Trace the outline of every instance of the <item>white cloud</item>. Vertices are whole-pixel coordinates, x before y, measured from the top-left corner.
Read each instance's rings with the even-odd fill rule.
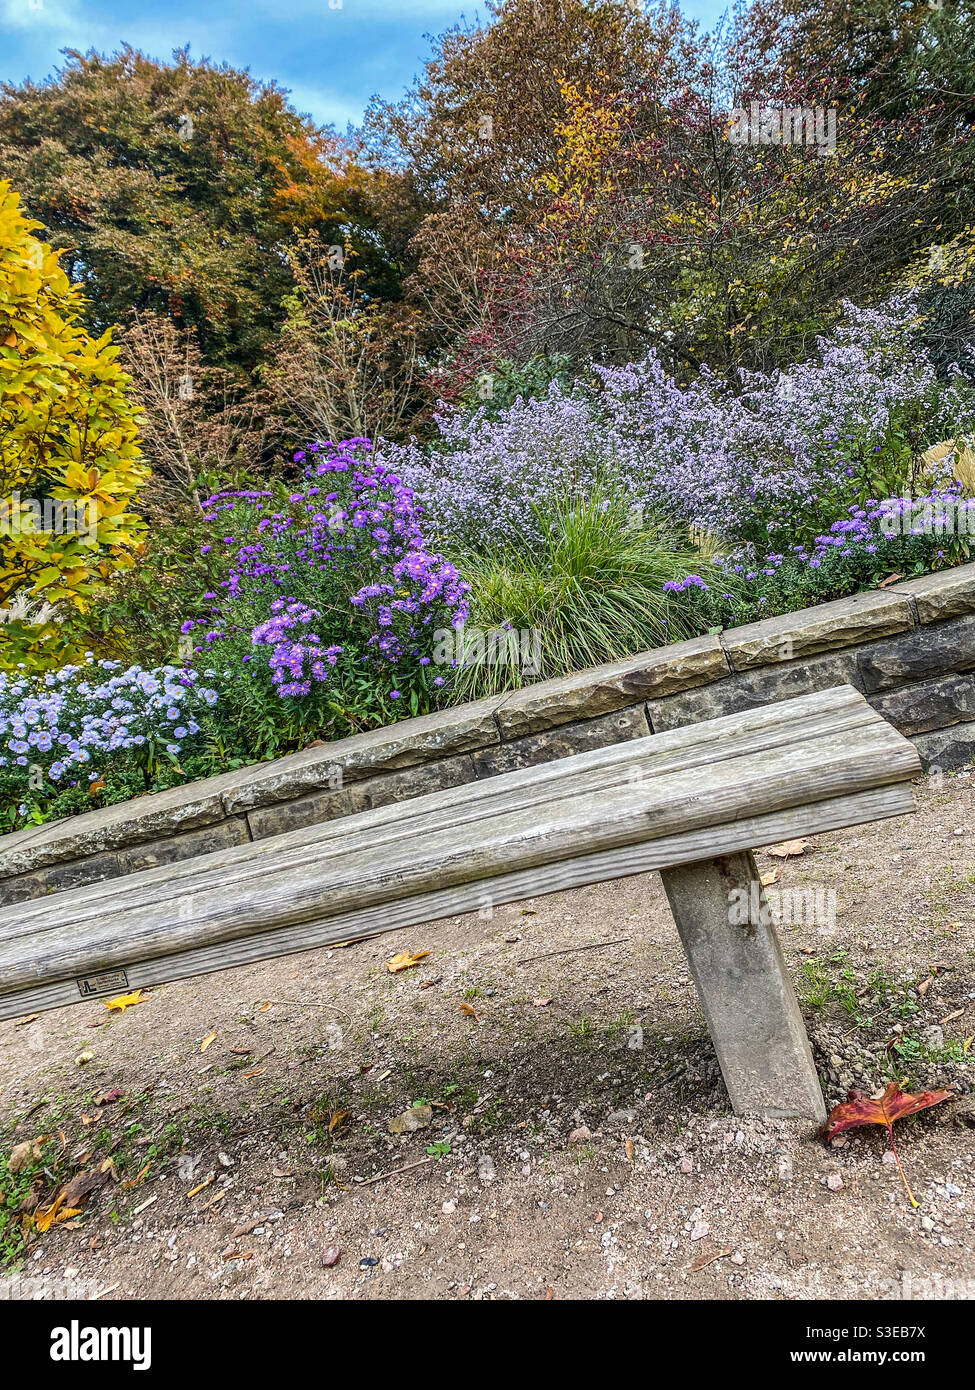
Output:
[[[71,0],[0,0],[0,23],[10,28],[28,32],[32,30],[47,32],[59,29],[64,30],[76,26],[79,20],[77,5]]]
[[[363,105],[361,101],[326,87],[318,87],[279,79],[279,85],[287,88],[292,106],[301,113],[311,115],[313,119],[322,124],[331,123],[342,133],[348,123],[359,124],[363,115]]]

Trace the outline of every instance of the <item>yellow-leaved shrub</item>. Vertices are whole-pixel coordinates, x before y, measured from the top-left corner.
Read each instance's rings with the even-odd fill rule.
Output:
[[[149,470],[140,463],[136,406],[128,391],[130,379],[119,367],[110,329],[95,340],[79,322],[82,288],[70,283],[54,250],[31,234],[42,225],[25,217],[8,181],[0,181],[0,669],[21,662],[42,667],[76,659],[81,654],[72,639],[71,613],[84,612],[115,571],[132,565],[143,541],[144,523],[128,508]]]

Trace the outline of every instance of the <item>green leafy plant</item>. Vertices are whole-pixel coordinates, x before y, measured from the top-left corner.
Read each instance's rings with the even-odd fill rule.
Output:
[[[510,547],[494,554],[469,556],[460,566],[471,582],[471,611],[463,643],[453,643],[463,660],[456,673],[455,698],[467,699],[614,660],[707,631],[718,615],[712,592],[726,605],[734,602],[738,582],[689,541],[687,532],[661,515],[647,514],[611,491],[596,490],[582,500],[553,501],[537,513],[542,532],[542,545],[522,552]],[[690,570],[705,584],[695,604],[671,594],[664,585],[685,579]],[[472,648],[472,633],[494,633],[493,653],[488,642],[483,661]],[[513,633],[517,641],[498,636]]]

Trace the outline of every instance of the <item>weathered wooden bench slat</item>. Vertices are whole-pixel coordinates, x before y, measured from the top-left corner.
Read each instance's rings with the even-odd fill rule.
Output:
[[[792,720],[770,718],[781,706],[730,716],[658,736],[629,741],[466,786],[428,794],[396,804],[92,886],[67,902],[59,895],[0,911],[0,942],[48,928],[69,926],[100,914],[109,901],[114,912],[136,905],[156,906],[162,885],[168,898],[225,886],[230,873],[237,883],[267,874],[270,862],[287,859],[288,868],[296,873],[315,866],[324,854],[346,854],[361,846],[377,856],[395,841],[415,837],[429,830],[445,831],[564,799],[589,795],[671,772],[689,773],[696,768],[708,768],[734,754],[737,759],[856,728],[885,726],[851,687],[841,687],[815,697],[803,697],[790,703],[800,706]]]
[[[913,812],[914,802],[910,785],[899,784],[790,810],[767,817],[759,816],[690,834],[654,840],[496,877],[488,887],[484,882],[462,885],[332,916],[315,919],[124,964],[125,980],[106,985],[101,994],[142,988],[384,933],[492,906],[661,869],[683,857],[693,864],[786,838],[816,834]],[[0,996],[0,1020],[79,1002],[80,995],[75,975]],[[85,958],[84,974],[93,975],[109,967]]]
[[[98,958],[101,969],[262,930],[267,924],[283,926],[472,882],[486,884],[497,875],[745,819],[756,806],[770,814],[886,784],[896,775],[909,776],[917,766],[912,746],[880,718],[866,726],[820,737],[815,743],[781,747],[713,762],[704,778],[699,769],[665,774],[473,820],[445,829],[435,826],[391,843],[334,844],[330,851],[297,868],[291,853],[268,857],[264,875],[246,880],[227,870],[216,885],[139,906],[112,905],[93,917],[75,921],[69,907],[60,925],[27,932],[24,921],[0,925],[0,996],[35,982],[84,972],[86,959]]]

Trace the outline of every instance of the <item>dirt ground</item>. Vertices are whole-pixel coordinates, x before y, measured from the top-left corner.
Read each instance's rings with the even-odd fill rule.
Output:
[[[732,1115],[658,877],[642,876],[409,929],[389,936],[157,988],[121,1015],[94,1003],[0,1024],[0,1157],[45,1134],[36,1164],[14,1177],[0,1166],[0,1189],[42,1207],[79,1170],[101,1182],[74,1215],[37,1234],[28,1217],[7,1218],[0,1296],[195,1299],[693,1299],[970,1298],[975,1296],[975,807],[971,774],[919,786],[919,815],[820,837],[794,858],[757,857],[763,874],[779,868],[779,886],[836,889],[836,923],[782,925],[780,935],[800,993],[830,1106],[853,1084],[870,1092],[904,1077],[912,1089],[954,1085],[958,1097],[897,1125],[898,1151],[919,1205],[912,1209],[882,1129],[853,1131],[828,1149],[804,1123],[739,1121]],[[398,951],[429,952],[416,967],[393,975],[385,964]],[[394,1135],[388,1124],[407,1112],[416,1128]]]

